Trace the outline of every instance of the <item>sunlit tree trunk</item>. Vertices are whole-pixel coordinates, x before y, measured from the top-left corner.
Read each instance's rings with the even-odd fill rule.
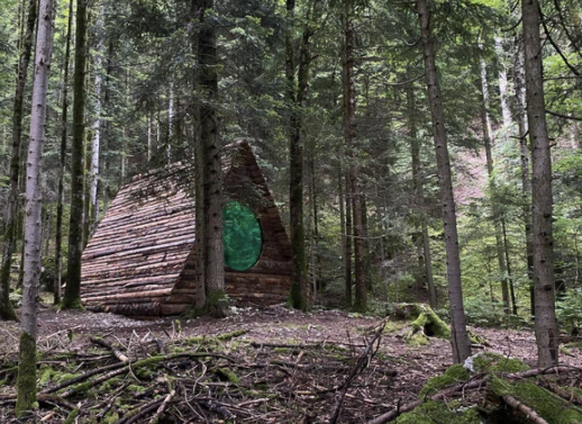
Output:
[[[532,206],[535,303],[535,329],[538,352],[538,366],[542,368],[558,364],[558,328],[555,313],[555,291],[552,222],[552,210],[551,157],[545,114],[542,63],[542,53],[539,28],[540,23],[539,4],[537,0],[522,0],[522,14],[524,41],[527,111],[529,127],[529,136],[532,149]]]
[[[451,321],[451,341],[453,353],[453,362],[458,363],[463,362],[471,353],[469,340],[466,328],[461,279],[461,273],[455,205],[453,194],[451,173],[443,108],[438,81],[434,49],[434,40],[429,27],[430,17],[427,0],[417,0],[417,7],[420,19],[421,39],[425,63],[425,69],[429,102],[433,127],[439,182],[440,195],[443,211],[444,228],[447,263],[447,274],[449,289],[449,306]]]
[[[62,309],[78,308],[82,307],[80,299],[81,269],[81,262],[84,222],[84,192],[85,188],[84,169],[85,103],[85,70],[87,54],[87,44],[86,40],[87,34],[88,0],[77,0],[75,27],[75,52],[73,82],[73,124],[71,166],[71,200],[68,251],[67,283],[62,303]]]
[[[25,32],[21,23],[21,29],[24,36],[20,41],[21,45],[14,101],[12,128],[12,145],[10,167],[10,187],[7,205],[2,251],[2,261],[0,265],[0,319],[5,320],[16,320],[17,317],[9,299],[10,285],[10,275],[13,255],[18,234],[19,196],[20,191],[19,187],[21,139],[22,135],[22,122],[25,87],[32,48],[33,36],[37,18],[37,0],[30,0],[28,8],[28,15]],[[21,8],[24,12],[24,3]]]
[[[37,325],[41,263],[40,250],[41,246],[42,174],[42,154],[44,145],[47,93],[49,78],[50,61],[52,50],[54,13],[52,0],[41,0],[39,11],[39,22],[37,36],[34,80],[33,87],[29,145],[27,163],[25,231],[25,256],[22,315],[22,329],[19,352],[20,359],[17,385],[18,389],[16,408],[17,415],[22,415],[27,411],[31,410],[36,400],[36,357]]]
[[[102,104],[101,100],[102,88],[102,70],[104,38],[103,29],[104,4],[101,4],[100,9],[95,28],[97,35],[97,44],[95,48],[94,65],[95,78],[94,82],[95,100],[94,111],[95,115],[92,127],[93,133],[91,153],[90,184],[90,212],[89,229],[91,233],[99,219],[99,212],[98,193],[100,160],[101,134],[101,114]]]
[[[343,268],[345,287],[345,305],[347,308],[351,308],[352,295],[351,284],[352,286],[351,273],[351,237],[350,239],[351,230],[348,228],[351,227],[351,214],[347,206],[347,202],[345,194],[344,181],[344,174],[340,165],[338,171],[338,191],[340,214],[341,240],[343,263]],[[349,218],[349,225],[348,222],[348,216]]]

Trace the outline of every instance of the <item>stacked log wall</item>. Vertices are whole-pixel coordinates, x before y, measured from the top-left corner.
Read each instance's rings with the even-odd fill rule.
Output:
[[[88,310],[105,311],[134,316],[176,315],[186,310],[196,299],[195,240],[195,207],[191,189],[192,170],[180,165],[173,168],[136,177],[132,182],[120,190],[83,254],[81,296]],[[237,304],[260,304],[265,305],[286,301],[290,290],[291,260],[291,246],[272,196],[250,146],[243,142],[227,147],[223,165],[225,176],[225,193],[228,200],[236,200],[248,206],[257,213],[263,236],[263,248],[258,261],[249,271],[239,272],[226,268],[225,291]]]

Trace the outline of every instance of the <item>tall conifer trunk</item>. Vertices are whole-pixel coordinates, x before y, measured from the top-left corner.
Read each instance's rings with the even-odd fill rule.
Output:
[[[487,78],[487,71],[485,61],[482,57],[480,61],[481,74],[480,72],[482,100],[481,109],[481,117],[483,134],[483,138],[486,155],[486,163],[489,180],[490,195],[494,197],[497,191],[493,173],[492,140],[492,134],[493,134],[489,112],[490,99]],[[504,248],[502,228],[502,218],[501,213],[495,199],[491,199],[491,208],[493,217],[499,273],[499,279],[501,283],[502,299],[505,314],[510,314],[509,281]]]
[[[218,115],[216,111],[216,104],[218,100],[218,90],[217,61],[215,20],[211,16],[214,5],[214,0],[200,0],[199,18],[200,26],[198,37],[198,51],[200,67],[198,78],[199,86],[204,96],[204,100],[199,108],[200,132],[204,178],[204,201],[203,205],[205,222],[204,230],[205,242],[205,270],[206,304],[214,308],[224,294],[224,262],[222,232],[222,178],[221,156],[222,148],[219,134]],[[215,313],[222,314],[219,307]]]
[[[22,132],[22,122],[25,87],[32,48],[33,36],[37,18],[37,0],[29,0],[28,15],[25,31],[21,23],[21,30],[24,37],[18,41],[21,45],[14,101],[12,128],[12,145],[10,167],[10,188],[6,211],[5,227],[2,250],[2,261],[0,265],[0,320],[16,320],[17,316],[9,300],[10,284],[10,275],[13,255],[18,234],[19,194],[20,157]],[[22,9],[24,15],[24,3]]]
[[[343,74],[344,136],[348,159],[348,176],[346,184],[346,197],[350,205],[352,216],[352,228],[353,232],[355,288],[353,308],[358,311],[364,311],[367,307],[367,295],[364,268],[364,243],[362,231],[362,205],[360,197],[356,162],[356,124],[355,120],[356,106],[354,64],[355,60],[354,55],[354,0],[344,0],[344,53]]]
[[[74,98],[73,103],[73,126],[71,164],[71,199],[68,255],[67,282],[62,304],[62,309],[78,308],[82,307],[80,299],[81,269],[81,258],[83,246],[84,212],[84,192],[85,188],[84,173],[85,100],[86,96],[85,89],[85,70],[87,54],[87,36],[88,0],[77,0],[77,5],[75,25],[75,51],[73,83]]]
[[[409,85],[406,90],[407,96],[407,105],[408,127],[411,144],[411,159],[413,186],[415,199],[417,206],[420,210],[422,244],[424,273],[426,280],[430,307],[436,309],[438,305],[437,295],[432,268],[432,260],[426,215],[422,181],[421,177],[420,144],[420,140],[418,136],[416,110],[414,91],[413,85]]]
[[[538,352],[538,366],[542,368],[558,364],[558,328],[555,313],[555,286],[552,225],[552,209],[551,156],[545,114],[542,63],[542,53],[539,28],[540,22],[539,4],[537,0],[522,0],[522,13],[524,41],[527,111],[529,127],[529,136],[532,149],[532,206],[535,304],[535,329]]]
[[[535,316],[535,294],[533,268],[534,264],[533,255],[533,247],[532,216],[529,201],[531,194],[531,183],[529,167],[530,156],[530,152],[527,140],[527,118],[525,108],[525,86],[522,63],[518,54],[516,54],[513,66],[514,68],[513,73],[515,80],[516,119],[518,126],[518,130],[520,157],[520,170],[522,185],[523,206],[522,211],[526,240],[526,255],[527,273],[529,282],[530,300],[530,312],[531,316]],[[517,46],[516,50],[520,50],[521,39],[517,37]]]
[[[19,352],[20,357],[17,386],[18,390],[16,408],[17,415],[22,415],[33,408],[36,401],[36,372],[37,354],[36,350],[39,291],[41,268],[41,244],[42,176],[42,156],[44,144],[47,94],[49,78],[50,61],[52,50],[54,13],[52,0],[41,0],[39,11],[39,21],[36,46],[35,73],[33,87],[29,145],[27,162],[25,232],[25,255],[22,314],[22,329]]]
[[[309,26],[310,13],[307,11],[307,23],[302,34],[299,51],[299,61],[298,66],[295,65],[295,54],[293,44],[293,24],[295,0],[286,0],[287,15],[291,25],[288,31],[286,39],[286,59],[285,72],[288,86],[287,95],[290,107],[289,135],[290,175],[290,184],[289,188],[290,200],[290,234],[293,258],[291,300],[294,308],[304,310],[309,308],[309,292],[306,277],[307,270],[303,202],[303,143],[301,138],[302,124],[302,110],[305,106],[308,84],[309,66],[311,61],[310,44],[311,30]],[[297,77],[294,75],[297,68]]]
[[[95,29],[97,33],[97,43],[95,48],[94,63],[93,67],[95,75],[94,84],[95,100],[94,111],[95,115],[92,127],[93,133],[91,150],[90,183],[90,216],[88,217],[89,232],[92,233],[99,219],[99,203],[98,194],[100,161],[101,139],[101,115],[102,103],[101,99],[102,91],[102,84],[104,36],[104,24],[103,20],[104,12],[104,4],[101,3]]]
[[[434,40],[430,30],[430,15],[427,0],[417,0],[417,7],[420,19],[421,39],[425,63],[425,69],[430,109],[433,126],[441,202],[442,203],[447,262],[447,274],[449,290],[449,307],[451,319],[451,341],[453,353],[453,362],[458,363],[463,362],[471,353],[469,340],[466,328],[462,289],[460,260],[455,205],[452,187],[452,181],[443,108],[439,87],[434,48]]]
[[[73,0],[69,0],[68,18],[66,42],[65,57],[63,67],[63,81],[62,102],[61,129],[59,173],[57,201],[56,231],[55,244],[55,277],[53,295],[53,300],[55,305],[60,303],[62,295],[62,230],[64,202],[64,182],[66,170],[67,127],[68,97],[68,88],[69,70],[70,48],[73,12]]]

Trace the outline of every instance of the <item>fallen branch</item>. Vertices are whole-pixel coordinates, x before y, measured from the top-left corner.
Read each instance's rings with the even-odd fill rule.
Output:
[[[328,424],[335,424],[339,418],[343,402],[352,380],[364,369],[378,350],[382,333],[386,325],[387,321],[386,319],[379,327],[363,353],[359,357],[357,362],[346,379],[341,389],[341,393],[331,418]],[[376,351],[372,352],[372,348],[377,343]]]
[[[111,365],[105,366],[94,370],[88,371],[77,377],[67,380],[60,384],[56,386],[47,388],[41,391],[40,394],[48,394],[56,392],[71,385],[82,382],[87,380],[91,377],[111,370],[118,369],[125,365],[117,363]]]
[[[512,407],[512,408],[517,410],[524,414],[526,419],[530,422],[536,424],[550,424],[545,420],[534,410],[525,404],[519,401],[513,397],[509,395],[503,395],[502,398],[508,406]]]
[[[91,342],[92,342],[106,348],[110,350],[115,357],[121,362],[123,363],[127,363],[129,362],[129,358],[124,354],[105,340],[100,338],[90,337]]]
[[[569,366],[556,366],[542,369],[533,369],[517,373],[502,374],[503,378],[514,379],[520,379],[547,374],[559,374],[560,372],[575,371],[582,371],[580,368]],[[457,392],[478,388],[487,383],[485,378],[478,379],[448,387],[426,398],[430,400],[437,400],[448,397]],[[415,401],[393,409],[382,415],[374,419],[367,422],[366,424],[384,424],[396,418],[403,413],[409,412],[424,402],[424,399]]]

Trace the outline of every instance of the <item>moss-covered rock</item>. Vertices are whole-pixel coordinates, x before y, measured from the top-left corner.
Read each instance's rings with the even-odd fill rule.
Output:
[[[449,367],[442,375],[430,378],[425,386],[421,390],[419,393],[419,398],[425,398],[446,387],[454,384],[466,381],[470,378],[469,372],[460,364],[456,364]]]
[[[482,422],[476,408],[458,408],[452,411],[446,404],[438,402],[431,401],[422,404],[410,412],[402,415],[396,420],[396,424],[440,424],[444,423],[449,424],[479,424]]]

